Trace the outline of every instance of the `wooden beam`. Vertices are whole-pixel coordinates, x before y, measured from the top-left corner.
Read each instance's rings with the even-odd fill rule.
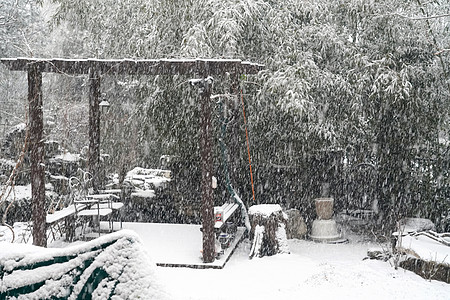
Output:
[[[45,247],[47,246],[46,229],[45,193],[45,169],[43,131],[43,111],[42,88],[42,75],[40,63],[35,63],[27,65],[28,79],[28,92],[29,114],[29,150],[31,170],[30,172],[32,193],[32,213],[33,229],[32,233],[34,245]]]
[[[194,76],[207,73],[208,76],[224,75],[225,73],[236,74],[255,74],[262,70],[265,66],[248,62],[243,62],[237,59],[145,59],[141,60],[121,59],[108,60],[102,59],[59,59],[23,58],[0,58],[0,62],[13,71],[26,71],[28,65],[39,61],[42,66],[42,72],[48,72],[66,74],[89,74],[91,66],[94,64],[101,75],[183,75]]]
[[[100,180],[100,175],[101,173],[99,169],[100,165],[100,109],[99,105],[100,89],[100,75],[94,66],[90,69],[89,78],[89,143],[88,166],[88,170],[92,177],[92,185],[95,191],[99,190]]]

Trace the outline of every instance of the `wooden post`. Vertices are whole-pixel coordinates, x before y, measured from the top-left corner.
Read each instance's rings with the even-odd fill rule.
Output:
[[[227,135],[229,141],[228,145],[230,179],[235,185],[244,188],[243,182],[246,184],[251,181],[249,177],[247,180],[248,172],[245,172],[245,181],[242,181],[240,176],[234,176],[243,170],[242,163],[248,159],[244,155],[243,148],[245,145],[245,141],[242,136],[242,125],[244,124],[243,120],[240,96],[239,77],[237,74],[231,74],[230,94],[236,97],[234,100],[233,104],[230,108],[234,117],[234,122],[230,122],[228,126],[231,134]],[[249,208],[249,198],[245,190],[240,189],[239,192],[244,193],[243,197],[244,203]]]
[[[212,119],[211,94],[212,82],[209,82],[209,79],[203,79],[201,89],[201,115],[200,113],[201,125],[200,148],[202,173],[201,184],[202,208],[203,251],[203,261],[207,263],[215,261],[215,245],[214,222],[214,207],[212,183],[213,159],[212,145],[213,143]]]
[[[89,73],[89,143],[88,166],[88,170],[92,177],[92,184],[94,191],[98,190],[100,182],[100,176],[101,172],[99,171],[100,163],[100,109],[99,105],[100,87],[100,79],[99,72],[95,68],[95,66],[91,66]]]
[[[28,91],[29,113],[29,150],[31,170],[30,174],[31,178],[32,196],[33,245],[47,247],[46,226],[45,195],[45,168],[44,153],[43,128],[43,111],[42,88],[42,71],[39,63],[32,63],[28,65]]]

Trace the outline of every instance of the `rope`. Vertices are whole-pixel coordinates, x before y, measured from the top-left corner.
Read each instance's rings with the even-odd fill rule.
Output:
[[[245,110],[245,106],[243,98],[243,94],[242,89],[240,90],[241,100],[242,104],[244,121],[246,136],[246,140],[248,153],[249,165],[250,174],[252,190],[253,200],[254,203],[256,203],[256,201],[254,189],[254,184],[252,172],[252,167],[251,158],[249,141],[247,125]]]
[[[220,114],[221,130],[221,136],[219,140],[222,155],[223,169],[225,177],[225,181],[226,187],[231,196],[234,200],[239,206],[240,208],[243,221],[248,232],[250,233],[251,227],[247,211],[245,206],[242,200],[234,189],[231,183],[230,175],[229,174],[227,148],[225,144],[226,133],[227,125],[230,121],[225,119],[225,115],[224,111],[223,102],[219,99],[218,103],[219,107]]]

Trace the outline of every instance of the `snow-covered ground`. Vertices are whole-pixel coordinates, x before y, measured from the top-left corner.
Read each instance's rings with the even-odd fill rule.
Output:
[[[177,299],[291,299],[439,299],[450,299],[450,285],[442,282],[425,280],[412,272],[401,269],[396,270],[387,262],[365,259],[368,249],[377,245],[363,243],[333,244],[323,244],[302,240],[289,240],[291,254],[285,254],[268,257],[248,259],[250,244],[246,242],[242,242],[223,270],[208,269],[204,270],[181,268],[158,268],[158,274],[170,293]]]
[[[326,244],[303,240],[288,240],[291,254],[283,254],[267,257],[249,259],[250,243],[245,239],[238,247],[224,269],[199,269],[158,267],[154,266],[154,258],[150,256],[154,250],[150,248],[149,230],[145,231],[145,226],[136,226],[135,232],[139,235],[144,248],[152,261],[155,278],[153,280],[161,285],[161,293],[170,294],[169,298],[182,300],[189,299],[259,299],[300,299],[304,298],[325,299],[450,299],[450,285],[442,282],[425,280],[412,272],[400,268],[397,270],[388,262],[366,259],[368,249],[379,248],[377,244],[360,241],[359,237],[350,235],[348,244]],[[17,251],[23,251],[23,244],[8,245],[8,253],[17,247]],[[55,242],[50,246],[54,248],[71,246],[60,242]],[[85,242],[77,241],[73,247],[78,247]],[[178,241],[183,244],[183,238]],[[4,242],[0,244],[0,251],[2,246]],[[167,248],[168,253],[172,250]]]

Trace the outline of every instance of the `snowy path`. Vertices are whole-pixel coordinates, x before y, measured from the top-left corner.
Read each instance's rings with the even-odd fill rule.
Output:
[[[223,270],[201,270],[181,268],[158,268],[158,273],[170,293],[177,299],[293,299],[301,299],[305,297],[316,299],[449,299],[450,291],[450,285],[435,281],[429,282],[411,272],[402,269],[396,270],[390,266],[388,262],[368,260],[362,260],[366,255],[367,249],[373,246],[369,244],[342,244],[338,245],[318,244],[310,241],[290,240],[291,254],[260,258],[248,259],[249,243],[242,243]]]

